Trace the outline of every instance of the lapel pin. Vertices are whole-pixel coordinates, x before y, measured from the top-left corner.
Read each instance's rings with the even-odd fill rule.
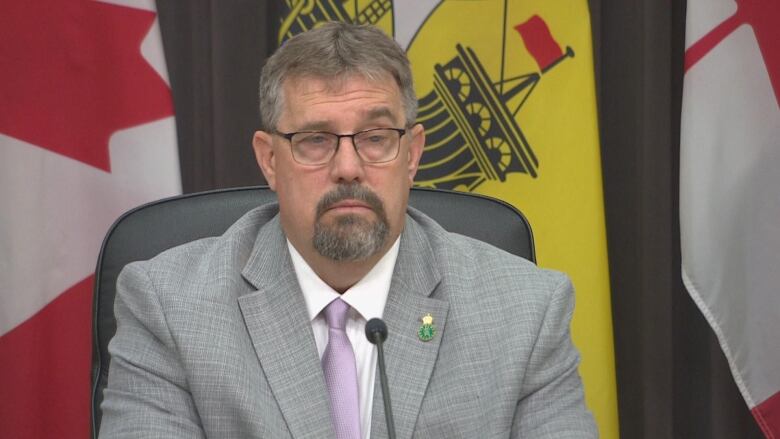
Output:
[[[418,336],[420,340],[426,342],[431,340],[435,335],[435,328],[433,324],[433,316],[429,313],[422,317],[422,324],[418,331]]]

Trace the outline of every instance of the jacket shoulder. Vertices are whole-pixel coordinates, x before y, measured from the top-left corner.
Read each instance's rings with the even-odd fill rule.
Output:
[[[120,280],[130,272],[137,273],[141,271],[163,298],[167,292],[186,291],[189,295],[206,294],[210,291],[215,291],[216,284],[235,283],[244,283],[240,273],[250,256],[259,232],[264,227],[279,227],[276,215],[278,208],[274,202],[272,205],[264,205],[249,211],[228,228],[222,235],[195,240],[169,249],[148,260],[134,262],[125,267],[120,275]],[[219,288],[221,292],[226,288]]]
[[[556,289],[569,282],[568,277],[563,272],[538,267],[533,262],[477,239],[467,236],[447,231],[432,219],[418,211],[410,209],[410,217],[415,227],[419,227],[426,237],[430,245],[437,264],[444,272],[445,278],[455,276],[459,278],[468,278],[487,281],[487,285],[503,285],[508,289],[518,289],[548,291]]]

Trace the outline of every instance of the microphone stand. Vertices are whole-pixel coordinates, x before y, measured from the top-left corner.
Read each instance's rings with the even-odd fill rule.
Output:
[[[373,318],[366,325],[366,335],[369,341],[377,346],[378,360],[378,366],[379,370],[385,416],[389,439],[396,439],[388,381],[386,374],[386,370],[383,349],[383,343],[387,336],[387,328],[385,324],[381,319]]]

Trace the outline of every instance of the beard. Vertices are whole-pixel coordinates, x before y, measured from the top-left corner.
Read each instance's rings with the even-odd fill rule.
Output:
[[[335,261],[360,261],[376,254],[384,247],[389,233],[389,224],[383,204],[379,197],[367,188],[354,184],[340,186],[324,195],[317,205],[316,218],[314,228],[313,245],[320,255]],[[341,215],[335,218],[332,224],[326,224],[321,221],[322,217],[329,208],[335,204],[348,199],[357,200],[367,204],[376,216],[376,221],[370,221],[360,216],[353,214]]]

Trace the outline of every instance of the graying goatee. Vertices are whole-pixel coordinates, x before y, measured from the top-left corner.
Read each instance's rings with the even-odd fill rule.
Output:
[[[319,202],[317,208],[313,244],[316,250],[323,256],[336,261],[356,261],[363,260],[377,253],[384,247],[389,231],[389,223],[382,202],[377,195],[365,187],[354,184],[341,185],[326,194]],[[377,220],[372,222],[356,215],[348,214],[337,217],[333,225],[324,225],[320,220],[322,216],[330,207],[339,202],[352,199],[366,203],[376,214]]]

